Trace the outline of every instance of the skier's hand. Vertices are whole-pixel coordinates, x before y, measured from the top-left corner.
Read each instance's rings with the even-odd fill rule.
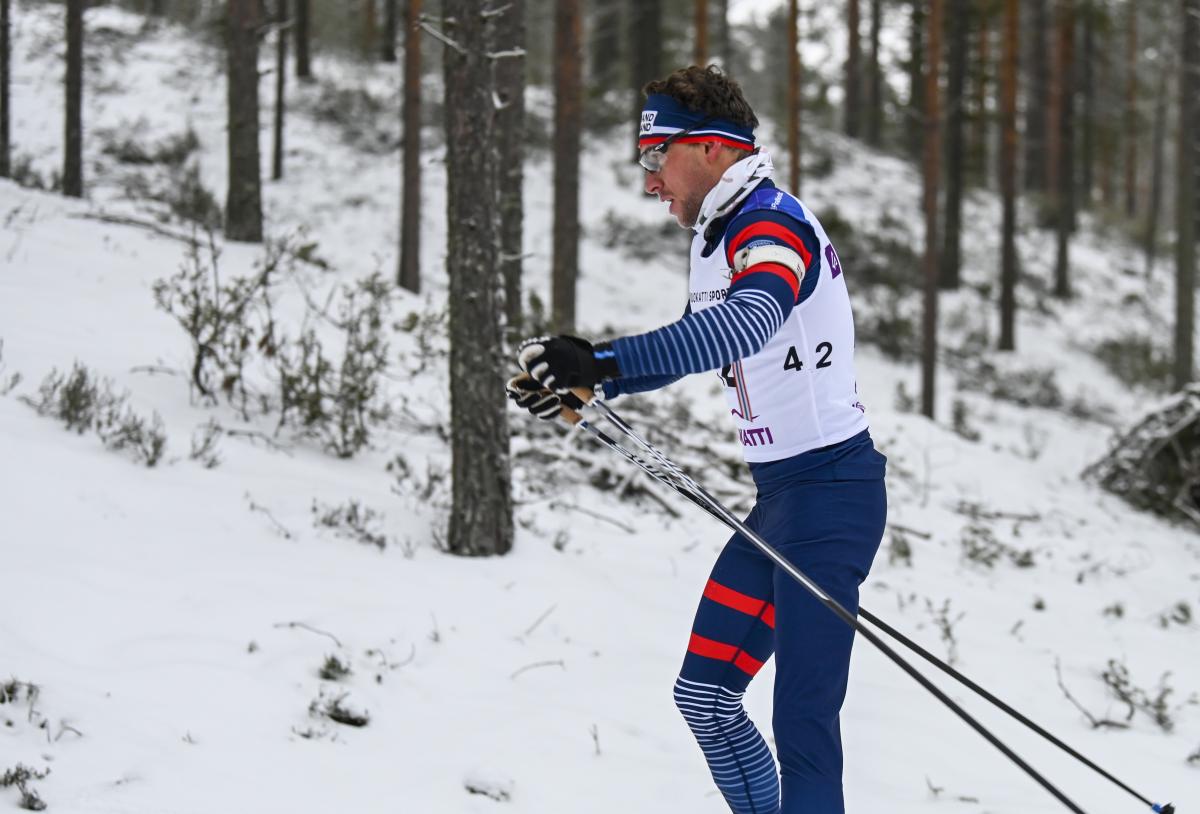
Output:
[[[577,410],[583,406],[583,402],[570,392],[560,395],[544,387],[527,373],[521,373],[506,382],[506,392],[509,398],[515,402],[517,406],[528,411],[533,415],[544,420],[552,420],[560,416],[564,406]]]
[[[601,380],[619,377],[620,373],[612,353],[604,342],[598,347],[583,339],[571,336],[544,336],[524,340],[518,351],[518,361],[522,369],[547,388],[562,396],[573,387],[592,391]]]

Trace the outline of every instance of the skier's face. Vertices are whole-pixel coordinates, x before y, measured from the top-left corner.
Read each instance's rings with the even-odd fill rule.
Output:
[[[709,151],[716,149],[712,143],[676,143],[670,145],[663,156],[660,171],[645,173],[644,189],[646,193],[657,196],[660,201],[669,203],[669,211],[677,220],[681,227],[689,228],[695,224],[704,199],[720,174],[713,175]]]

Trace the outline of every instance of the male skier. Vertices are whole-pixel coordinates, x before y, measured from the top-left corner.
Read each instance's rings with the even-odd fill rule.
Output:
[[[508,383],[509,396],[539,417],[555,418],[570,387],[602,390],[605,398],[660,388],[691,372],[718,371],[758,494],[746,523],[847,609],[858,609],[858,590],[878,549],[885,523],[884,457],[874,449],[855,383],[853,322],[845,279],[836,252],[812,211],[772,182],[772,161],[755,143],[756,118],[737,84],[715,67],[690,66],[646,85],[639,140],[645,191],[665,202],[681,226],[695,230],[690,256],[689,303],[683,318],[656,331],[595,343],[567,335],[527,339],[518,352],[523,373]],[[673,696],[701,747],[718,788],[735,814],[840,814],[844,812],[839,711],[846,693],[853,631],[742,537],[735,533],[719,555],[702,594]],[[773,653],[777,661],[772,722],[779,767],[741,702],[748,683]]]

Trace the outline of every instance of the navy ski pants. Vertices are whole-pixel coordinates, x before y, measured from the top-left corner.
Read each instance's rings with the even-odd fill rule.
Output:
[[[854,631],[738,533],[733,536],[719,555],[699,603],[682,669],[675,685],[675,701],[701,747],[718,788],[735,814],[844,814],[839,712],[846,693]],[[886,515],[884,461],[865,431],[844,443],[791,459],[751,467],[758,486],[758,500],[745,523],[852,613],[858,610],[858,588],[867,575],[882,538]],[[742,706],[742,697],[751,679],[773,653],[777,662],[772,724],[779,766]]]

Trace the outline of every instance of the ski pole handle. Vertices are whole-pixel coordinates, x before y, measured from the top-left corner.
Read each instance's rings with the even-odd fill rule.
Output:
[[[568,406],[564,397],[563,405],[559,417],[574,427],[584,420],[578,409]],[[580,407],[587,405],[595,398],[595,394],[591,390],[584,388],[572,388],[569,394],[580,402]]]

